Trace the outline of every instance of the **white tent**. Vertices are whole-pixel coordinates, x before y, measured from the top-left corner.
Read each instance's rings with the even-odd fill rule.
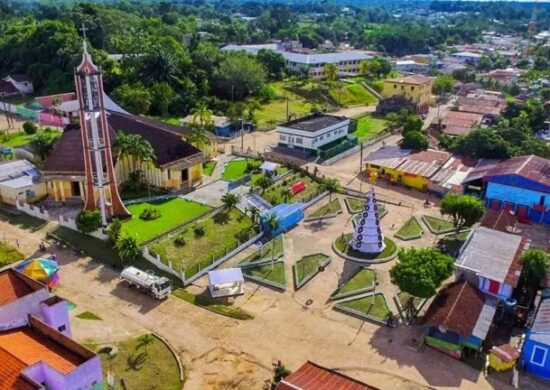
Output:
[[[244,278],[240,268],[230,268],[228,269],[217,270],[208,272],[209,288],[211,294],[214,298],[230,296],[239,295],[244,293],[243,284],[244,286]]]
[[[266,175],[270,176],[274,174],[280,165],[276,163],[267,161],[264,161],[260,167],[260,170],[261,168],[263,174]]]

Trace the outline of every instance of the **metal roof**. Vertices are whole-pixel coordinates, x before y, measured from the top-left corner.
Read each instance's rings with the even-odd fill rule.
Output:
[[[1,163],[0,164],[0,182],[9,180],[23,176],[36,176],[35,172],[36,172],[35,166],[27,160],[17,160]]]
[[[544,299],[539,306],[529,337],[529,339],[548,345],[550,345],[550,299]]]
[[[244,279],[241,268],[229,268],[225,269],[210,271],[208,272],[208,276],[210,284],[215,285],[238,282],[243,282]]]
[[[413,152],[409,149],[402,149],[397,146],[384,146],[379,149],[371,153],[364,158],[364,162],[376,165],[383,167],[395,169]]]

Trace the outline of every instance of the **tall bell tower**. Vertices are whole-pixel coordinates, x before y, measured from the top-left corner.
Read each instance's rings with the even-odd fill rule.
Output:
[[[79,112],[81,132],[81,138],[83,147],[85,167],[85,189],[86,193],[85,210],[91,210],[100,209],[102,216],[102,221],[105,226],[108,219],[114,217],[125,218],[131,215],[122,202],[117,186],[113,162],[109,132],[104,104],[104,97],[102,79],[100,70],[93,62],[91,56],[87,51],[85,27],[81,27],[84,35],[82,63],[75,70],[75,85],[80,108]]]

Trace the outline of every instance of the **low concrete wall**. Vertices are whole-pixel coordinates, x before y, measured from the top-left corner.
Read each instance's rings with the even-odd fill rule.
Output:
[[[48,221],[51,220],[50,216],[47,210],[42,211],[39,207],[30,205],[26,203],[21,204],[17,199],[16,202],[16,207],[18,210],[23,212],[31,216]]]
[[[185,278],[183,272],[179,272],[174,269],[172,264],[170,261],[166,264],[162,262],[160,257],[158,254],[154,255],[150,252],[148,247],[144,246],[142,249],[142,254],[144,258],[155,266],[159,269],[177,277],[185,283]]]
[[[74,220],[60,216],[59,217],[59,225],[70,229],[75,231],[79,231]],[[87,234],[103,241],[106,241],[110,238],[100,230],[97,230],[97,231]]]
[[[326,191],[324,192],[323,192],[306,203],[303,204],[303,210],[305,210],[310,207],[314,205],[316,203],[321,200],[329,194],[329,193],[330,192]]]
[[[361,147],[360,145],[357,145],[352,148],[345,151],[329,159],[322,161],[321,164],[327,166],[327,165],[331,165],[347,157],[357,153],[360,151]]]

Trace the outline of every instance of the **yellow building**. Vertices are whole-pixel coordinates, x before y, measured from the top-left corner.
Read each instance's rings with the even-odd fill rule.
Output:
[[[170,190],[177,190],[191,188],[202,183],[202,164],[204,160],[203,152],[186,142],[184,129],[132,115],[119,113],[109,112],[108,119],[111,141],[116,137],[116,133],[120,131],[127,134],[137,134],[150,143],[155,153],[156,158],[154,162],[147,164],[133,161],[131,157],[121,157],[113,156],[117,183],[119,186],[127,181],[131,172],[137,170],[142,171],[144,180],[152,186]],[[80,203],[85,199],[84,172],[84,162],[80,128],[76,126],[68,126],[45,162],[43,170],[42,181],[46,183],[48,194],[53,201]]]
[[[431,100],[432,92],[433,78],[421,75],[412,75],[403,77],[384,80],[384,86],[381,94],[384,99],[401,98],[409,102],[416,107],[417,112],[422,113],[427,112]]]

